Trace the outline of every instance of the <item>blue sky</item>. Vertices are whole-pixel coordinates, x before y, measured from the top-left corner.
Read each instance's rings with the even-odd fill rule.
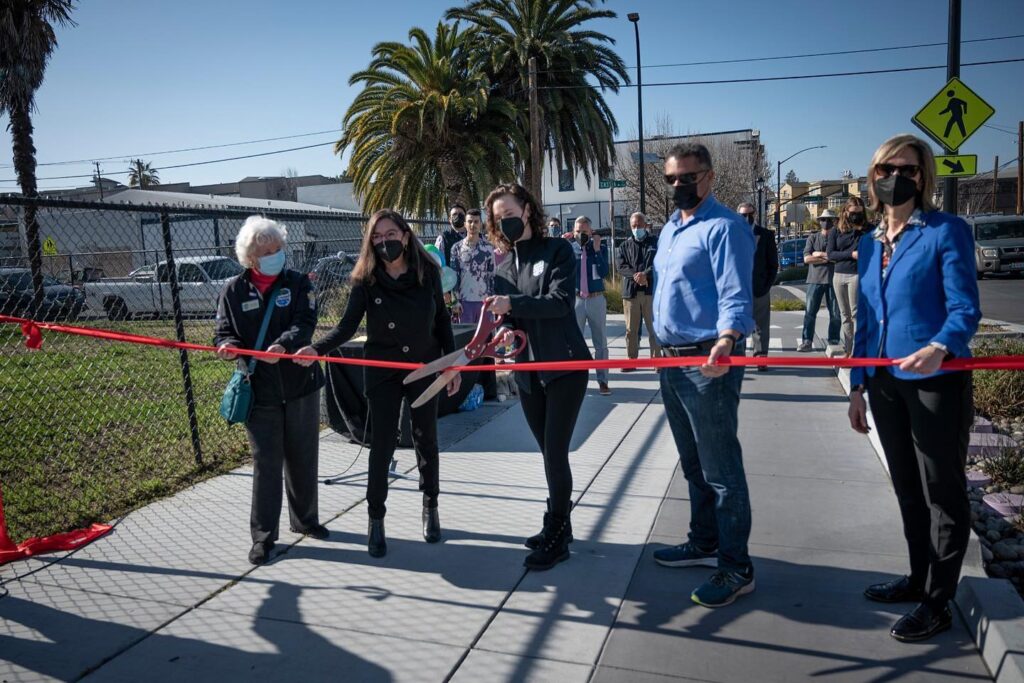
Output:
[[[382,40],[405,40],[410,26],[432,28],[453,1],[390,0],[386,2],[234,0],[87,0],[74,13],[79,26],[59,31],[59,44],[38,97],[34,122],[40,163],[136,154],[337,129],[356,91],[347,84],[350,74],[366,66],[372,45]],[[829,146],[805,153],[787,163],[803,180],[836,176],[845,168],[861,175],[878,143],[894,133],[916,130],[909,118],[944,84],[944,70],[912,73],[727,85],[648,87],[643,91],[646,126],[667,113],[681,133],[758,127],[773,162],[811,144]],[[946,0],[773,1],[612,0],[605,5],[620,16],[592,26],[612,36],[627,65],[636,64],[633,32],[625,14],[639,11],[644,65],[782,55],[945,41]],[[945,64],[944,46],[869,54],[735,64],[644,69],[644,84],[670,81],[746,78]],[[161,172],[163,182],[230,182],[248,175],[278,175],[290,167],[301,174],[338,174],[345,166],[326,145],[312,150]],[[990,123],[1013,130],[1024,116],[1024,63],[963,68],[962,79],[997,109]],[[963,39],[1024,34],[1023,0],[963,0]],[[159,167],[332,141],[335,133],[297,139],[144,158]],[[989,170],[997,153],[1001,164],[1016,155],[1016,136],[984,127],[960,151],[979,154],[979,168]],[[1024,38],[963,45],[962,62],[1024,57]],[[636,131],[636,90],[607,96],[620,126],[620,139]],[[0,191],[13,189],[9,135],[0,130]],[[39,167],[39,178],[90,173],[90,164]],[[104,175],[123,180],[124,162],[103,161]],[[69,187],[88,180],[40,180],[42,188]]]

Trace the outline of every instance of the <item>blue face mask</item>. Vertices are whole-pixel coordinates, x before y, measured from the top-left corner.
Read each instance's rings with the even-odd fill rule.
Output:
[[[270,276],[276,276],[283,270],[286,259],[286,254],[282,249],[273,254],[261,257],[258,260],[259,264],[258,269],[262,274]]]
[[[634,230],[633,229],[633,234],[636,240],[640,241],[644,240],[647,236],[648,232],[646,228],[639,228]]]

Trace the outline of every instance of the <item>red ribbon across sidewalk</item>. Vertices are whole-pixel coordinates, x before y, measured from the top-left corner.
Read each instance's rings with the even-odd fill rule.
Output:
[[[0,490],[0,565],[17,560],[48,552],[63,551],[70,551],[87,544],[111,531],[112,526],[104,524],[92,524],[90,527],[57,534],[42,538],[30,538],[17,545],[8,536],[4,513],[2,490]]]

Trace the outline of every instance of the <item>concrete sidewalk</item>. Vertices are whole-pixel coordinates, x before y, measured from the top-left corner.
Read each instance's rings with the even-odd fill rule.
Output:
[[[46,558],[3,568],[8,596],[0,599],[0,681],[67,679],[134,681],[292,680],[693,680],[738,681],[797,680],[990,680],[962,625],[926,645],[900,645],[886,634],[898,610],[882,609],[861,599],[863,585],[905,571],[906,561],[895,498],[868,441],[847,428],[844,397],[832,372],[775,370],[747,375],[741,411],[741,432],[755,512],[752,545],[759,590],[732,606],[711,612],[690,603],[689,592],[710,570],[669,570],[654,565],[650,553],[685,534],[689,506],[653,371],[611,375],[612,396],[600,397],[592,381],[574,441],[575,500],[573,558],[546,573],[524,572],[522,539],[538,530],[546,494],[541,461],[517,404],[496,404],[441,420],[443,544],[427,545],[420,536],[419,497],[414,480],[393,482],[387,521],[390,554],[376,561],[365,552],[366,514],[362,480],[320,489],[320,515],[333,534],[325,541],[283,536],[282,553],[263,568],[247,565],[250,470],[243,468],[130,514],[113,534],[59,561]],[[349,467],[359,449],[329,434],[322,439],[321,474],[327,477]],[[800,313],[774,314],[774,348],[793,348],[799,335]],[[624,356],[621,316],[609,316],[613,356]],[[411,451],[399,451],[400,469],[411,468]],[[366,468],[364,451],[351,470]]]

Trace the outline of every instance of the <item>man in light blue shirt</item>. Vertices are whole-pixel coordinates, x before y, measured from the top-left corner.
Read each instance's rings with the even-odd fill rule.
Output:
[[[686,543],[654,552],[656,562],[670,567],[709,566],[718,568],[711,578],[692,592],[691,600],[707,607],[721,607],[754,590],[753,567],[747,550],[752,518],[738,435],[738,407],[744,368],[717,364],[732,353],[743,354],[743,339],[754,330],[752,284],[755,239],[745,220],[716,200],[712,193],[715,176],[709,151],[702,144],[684,143],[670,149],[665,161],[665,180],[673,189],[674,212],[660,235],[655,261],[654,328],[666,356],[707,356],[702,366],[664,368],[659,376],[667,416],[689,487],[691,514],[689,538]]]

